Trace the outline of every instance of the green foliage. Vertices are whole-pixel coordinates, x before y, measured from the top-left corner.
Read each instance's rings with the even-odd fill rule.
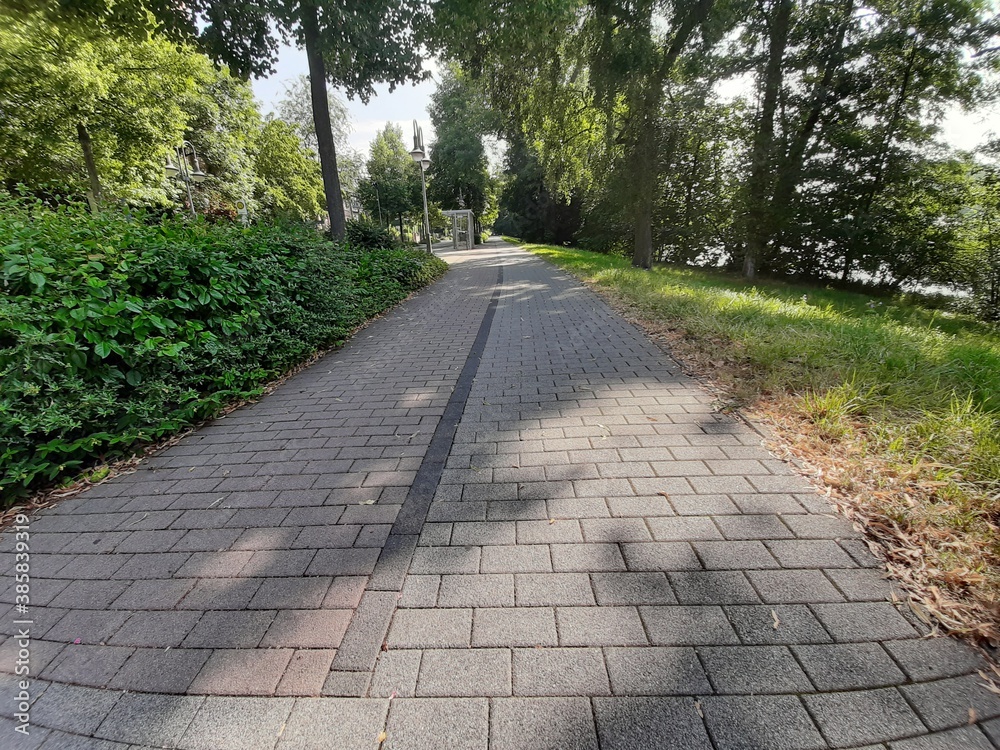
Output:
[[[36,202],[0,199],[0,247],[3,251],[3,291],[0,306],[0,495],[8,501],[33,489],[77,473],[99,458],[117,456],[216,413],[225,402],[256,396],[266,382],[322,348],[342,343],[357,326],[444,272],[444,263],[420,252],[333,246],[310,228],[299,225],[241,227],[178,220],[159,223],[106,212],[95,218],[72,206],[53,211]]]
[[[136,41],[119,39],[98,28],[62,28],[36,16],[5,20],[0,27],[0,136],[0,179],[10,187],[19,183],[34,185],[50,183],[82,196],[89,184],[77,128],[82,125],[90,132],[99,179],[112,197],[159,204],[170,198],[171,186],[165,181],[162,167],[169,148],[181,141],[190,118],[188,110],[197,99],[199,90],[218,76],[208,59],[188,48],[178,48],[162,39]]]
[[[346,239],[350,247],[368,249],[388,249],[394,247],[394,240],[386,228],[366,218],[348,221],[346,225]]]
[[[483,138],[493,130],[492,115],[486,104],[483,90],[453,65],[445,71],[432,98],[429,112],[435,131],[435,140],[432,146],[433,160],[428,174],[429,180],[428,190],[429,198],[449,209],[465,208],[473,211],[478,219],[490,225],[495,214],[495,184],[491,177]]]
[[[257,203],[267,214],[305,221],[315,221],[322,215],[324,200],[323,184],[319,165],[302,146],[291,125],[283,121],[268,118],[256,136],[253,145],[254,168],[259,178],[254,193]]]
[[[413,161],[404,142],[401,127],[391,122],[377,133],[370,146],[370,153],[367,162],[367,176],[359,184],[359,197],[369,215],[377,217],[381,215],[386,223],[391,225],[402,216],[408,219],[422,218],[422,199],[419,167]]]

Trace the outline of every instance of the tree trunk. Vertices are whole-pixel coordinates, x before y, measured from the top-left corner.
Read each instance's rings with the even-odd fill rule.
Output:
[[[101,187],[89,132],[83,122],[78,122],[76,127],[78,138],[83,154],[89,181],[90,189],[87,197],[92,213],[99,214],[99,203],[101,199]]]
[[[334,140],[329,109],[325,64],[320,46],[317,9],[314,4],[307,2],[301,5],[301,25],[308,61],[312,107],[319,155],[330,222],[330,235],[337,240],[345,236],[345,216]]]
[[[764,76],[764,88],[757,130],[753,144],[750,176],[747,183],[743,225],[746,233],[746,249],[743,266],[743,276],[750,280],[755,278],[758,265],[764,254],[771,234],[771,223],[769,213],[772,155],[774,136],[774,122],[783,76],[782,63],[787,43],[793,0],[777,0],[771,19],[767,59]]]
[[[770,215],[775,223],[772,228],[776,237],[780,235],[785,222],[787,212],[800,181],[808,145],[825,109],[839,97],[831,96],[831,87],[844,62],[843,57],[845,35],[853,14],[854,0],[846,0],[837,32],[826,56],[822,78],[814,87],[808,112],[791,145],[778,171]]]
[[[405,243],[404,234],[403,215],[404,214],[400,213],[398,219],[399,223],[400,241],[401,243]]]

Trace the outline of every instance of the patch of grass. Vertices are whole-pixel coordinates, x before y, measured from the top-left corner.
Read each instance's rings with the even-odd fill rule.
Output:
[[[923,590],[935,587],[941,597],[932,606],[958,614],[965,622],[949,621],[951,628],[996,638],[1000,597],[1000,343],[998,331],[971,319],[905,302],[816,286],[768,281],[750,283],[721,272],[662,267],[647,272],[634,269],[622,258],[561,247],[525,244],[528,249],[591,284],[654,334],[665,338],[674,352],[693,370],[710,378],[735,404],[772,423],[798,454],[820,469],[826,481],[850,500],[860,517],[892,530],[880,534],[890,560],[921,550]]]

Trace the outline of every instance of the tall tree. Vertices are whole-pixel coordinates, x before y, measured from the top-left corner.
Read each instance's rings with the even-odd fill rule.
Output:
[[[494,182],[490,174],[484,138],[492,129],[492,114],[486,105],[481,88],[472,81],[456,66],[450,66],[444,73],[431,101],[429,111],[435,132],[435,140],[431,147],[434,157],[429,174],[429,196],[449,208],[467,208],[474,211],[478,222],[485,217],[494,197]]]
[[[367,163],[367,176],[361,182],[359,191],[362,202],[369,214],[376,216],[380,214],[387,219],[387,223],[398,222],[400,238],[404,237],[404,220],[422,214],[422,204],[419,168],[413,161],[403,140],[402,127],[390,122],[377,133],[370,146],[370,153]]]

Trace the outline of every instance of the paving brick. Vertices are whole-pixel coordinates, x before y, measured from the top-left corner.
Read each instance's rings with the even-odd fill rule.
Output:
[[[854,562],[834,541],[826,540],[774,540],[766,544],[784,568],[848,568],[857,567]]]
[[[225,551],[223,552],[199,552],[191,554],[189,558],[184,565],[176,570],[176,577],[193,578],[227,578],[237,576],[250,560],[254,552],[249,551]],[[167,575],[157,577],[170,577],[169,572]]]
[[[917,633],[913,628],[899,613],[894,606],[888,603],[851,603],[814,605],[813,610],[826,628],[830,631],[835,640],[842,642],[863,641],[916,637]]]
[[[133,652],[133,648],[123,647],[75,645],[71,644],[62,650],[44,669],[35,658],[35,653],[31,654],[30,665],[34,673],[54,682],[66,683],[96,687],[105,687]],[[3,661],[5,666],[13,666],[15,660]]]
[[[777,515],[734,515],[717,517],[715,520],[724,537],[735,540],[756,539],[778,539],[791,538],[793,534]]]
[[[510,696],[512,691],[511,674],[511,652],[506,649],[458,649],[436,650],[432,649],[424,652],[421,662],[417,685],[417,697],[471,697]]]
[[[951,750],[955,748],[963,748],[963,750],[993,750],[993,745],[978,727],[968,726],[920,737],[901,740],[890,744],[890,750]]]
[[[451,543],[456,546],[461,545],[513,545],[516,541],[516,530],[515,523],[511,521],[491,521],[489,522],[458,522],[454,524]]]
[[[965,643],[949,637],[925,639],[912,639],[886,642],[885,647],[906,673],[912,681],[924,681],[946,677],[954,677],[968,674],[985,667],[984,659],[972,648]]]
[[[670,497],[670,503],[678,515],[683,516],[703,517],[719,515],[736,514],[740,512],[739,508],[732,502],[728,495],[691,495],[675,494]]]
[[[436,750],[445,746],[451,750],[486,750],[489,743],[489,702],[482,698],[452,699],[425,698],[418,700],[396,700],[392,702],[386,729],[387,737],[382,750]]]
[[[588,572],[611,571],[623,571],[627,568],[618,544],[604,543],[592,543],[590,544],[555,544],[550,547],[552,555],[552,569],[556,572]]]
[[[718,696],[701,699],[700,704],[716,747],[720,750],[785,750],[790,747],[799,750],[819,750],[828,746],[800,701],[796,696]]]
[[[442,576],[433,575],[409,575],[404,582],[399,600],[399,607],[406,608],[431,608],[437,605],[439,587]]]
[[[111,681],[111,686],[123,690],[169,693],[185,693],[209,657],[210,652],[202,649],[159,649],[141,648],[136,650]]]
[[[547,696],[610,695],[609,681],[601,650],[594,648],[532,648],[513,650],[513,691],[516,696]]]
[[[117,566],[112,577],[116,579],[132,580],[137,579],[157,579],[168,578],[175,574],[189,559],[189,553],[171,553],[134,554],[122,566]],[[77,571],[76,576],[84,577]]]
[[[557,519],[607,518],[611,516],[606,500],[602,498],[554,498],[547,500],[548,516]]]
[[[274,619],[275,611],[219,611],[217,612],[205,612],[184,640],[183,646],[189,648],[253,648],[258,645]]]
[[[928,726],[935,731],[963,725],[970,721],[970,708],[980,720],[992,719],[1000,715],[1000,698],[982,686],[983,681],[977,674],[914,685],[908,685],[900,688],[909,702]]]
[[[193,694],[207,694],[248,696],[273,694],[290,661],[293,652],[289,649],[218,649],[214,650],[188,690]]]
[[[716,606],[676,606],[644,606],[639,608],[640,615],[648,633],[650,641],[653,645],[674,646],[697,645],[721,645],[738,644],[740,641],[721,608]]]
[[[611,684],[612,692],[616,695],[650,695],[655,696],[678,695],[695,695],[711,693],[712,688],[693,648],[667,647],[624,648],[617,647],[605,649],[606,662]]]
[[[394,695],[400,698],[407,698],[415,695],[419,667],[423,651],[415,650],[394,649],[382,652],[378,658],[370,689],[370,696],[375,697],[390,697]]]
[[[735,494],[730,496],[734,504],[739,508],[740,512],[751,514],[780,514],[784,516],[800,514],[805,514],[806,510],[792,495],[784,493],[780,494],[762,494],[757,493],[749,495]],[[783,518],[786,524],[791,526],[792,522],[790,518]]]
[[[727,541],[723,542],[694,542],[693,546],[706,570],[755,570],[775,568],[779,567],[778,563],[763,544],[758,541]]]
[[[306,576],[360,576],[369,575],[374,571],[380,550],[371,548],[353,548],[349,549],[319,549],[304,570]],[[281,577],[288,575],[297,575],[285,568],[271,570],[272,574]],[[262,569],[267,570],[266,566],[261,565]]]
[[[807,603],[842,602],[844,597],[819,570],[753,570],[746,573],[752,584],[766,603]]]
[[[107,691],[93,688],[68,685],[52,684],[38,698],[32,707],[30,716],[32,725],[62,730],[84,735],[92,734],[116,704],[120,696],[117,692]]]
[[[59,620],[50,629],[39,628],[41,611],[34,608],[31,613],[33,618],[36,632],[44,632],[44,637],[49,640],[72,643],[78,640],[84,644],[98,644],[106,641],[126,623],[130,613],[96,610],[79,610],[71,611],[60,617],[63,610],[47,610]]]
[[[694,516],[690,517],[670,517],[648,518],[647,522],[655,539],[659,541],[682,541],[722,539],[722,534],[710,517]]]
[[[473,647],[555,646],[558,641],[553,610],[548,608],[483,608],[475,610],[473,619],[472,642]]]
[[[607,506],[612,516],[617,517],[644,517],[673,516],[674,512],[668,501],[660,495],[656,497],[611,497],[606,499]]]
[[[644,645],[648,642],[637,611],[634,607],[557,607],[556,612],[560,646]]]
[[[330,670],[331,663],[336,653],[334,649],[301,649],[294,652],[285,672],[281,678],[275,692],[279,696],[319,696]]]
[[[654,746],[659,750],[712,750],[712,745],[693,700],[680,698],[617,697],[613,698],[598,698],[593,701],[594,713],[601,747],[605,750],[645,750]]]
[[[883,742],[923,733],[927,730],[896,689],[883,689],[821,694],[805,696],[804,701],[824,734],[835,746],[848,747],[876,742]]]
[[[879,644],[864,643],[856,644],[802,645],[791,648],[818,690],[829,692],[883,687],[901,684],[907,679]]]
[[[583,539],[580,523],[577,519],[554,519],[550,520],[533,520],[517,521],[516,526],[518,544],[525,544],[582,543]]]
[[[677,603],[664,573],[616,573],[594,573],[591,577],[598,604],[602,606],[619,605],[651,605]]]
[[[438,601],[440,607],[501,607],[514,605],[514,576],[510,574],[487,574],[485,575],[442,575]]]
[[[669,572],[668,577],[679,602],[683,604],[759,604],[759,598],[743,574],[735,571],[692,571],[690,572]]]
[[[614,542],[636,542],[651,541],[651,535],[643,520],[631,518],[593,518],[581,520],[584,537],[588,543]]]
[[[53,598],[49,604],[53,607],[99,609],[105,608],[121,594],[125,591],[129,584],[122,581],[76,581],[68,587],[64,587],[60,593]]]
[[[135,612],[128,620],[107,642],[113,645],[162,647],[175,647],[180,646],[185,637],[199,620],[201,614],[197,612],[179,611],[157,611],[155,612]]]
[[[153,610],[160,609],[173,609],[195,585],[195,581],[182,579],[145,579],[128,584],[123,593],[108,606],[114,609],[130,610],[139,609]]]
[[[266,648],[277,647],[316,648],[329,649],[338,647],[347,629],[352,614],[350,610],[282,610],[275,616],[261,642],[261,646]]]
[[[514,546],[488,546],[482,548],[481,573],[515,573],[548,572],[553,570],[552,564],[549,553],[549,547],[545,545],[518,545]]]
[[[472,609],[400,609],[395,614],[388,635],[389,648],[443,648],[466,647],[470,645],[472,626]]]
[[[884,572],[880,570],[860,568],[844,569],[825,570],[826,575],[844,594],[847,599],[853,601],[885,601],[890,598],[891,585],[885,578]]]
[[[547,573],[533,574],[515,574],[515,593],[517,606],[556,606],[591,605],[595,604],[594,592],[589,577],[586,573]]]
[[[831,637],[809,609],[803,605],[744,605],[725,607],[725,612],[741,640],[747,644],[797,644],[830,643]]]
[[[255,610],[302,609],[317,608],[324,604],[324,600],[333,583],[332,577],[303,577],[299,578],[269,578],[264,580],[246,607]],[[351,596],[349,604],[345,603],[344,608],[356,606],[357,602]],[[364,580],[356,578],[352,580]]]
[[[126,693],[120,698],[96,731],[97,736],[117,741],[154,746],[176,746],[184,732],[204,702],[202,697]]]
[[[204,702],[186,731],[179,746],[185,750],[237,750],[250,747],[273,747],[279,736],[286,737],[290,728],[294,730],[294,726],[286,726],[294,701],[290,699],[272,699],[237,697],[208,697]]]
[[[717,646],[698,648],[698,655],[717,694],[754,695],[780,693],[798,693],[811,691],[812,685],[788,649],[780,646]]]
[[[490,750],[519,750],[525,746],[525,739],[530,738],[531,747],[535,750],[563,750],[568,747],[577,750],[597,750],[598,744],[590,705],[586,698],[548,698],[513,698],[493,701],[490,717]]]
[[[410,574],[474,574],[479,572],[481,550],[477,547],[439,547],[428,548],[418,547],[413,554],[410,567]]]
[[[798,538],[823,539],[839,539],[852,537],[856,535],[848,521],[842,517],[829,514],[794,515],[783,519],[785,523]]]
[[[425,523],[422,528],[418,541],[418,546],[448,546],[450,543],[453,523]]]
[[[241,609],[246,607],[262,583],[260,579],[239,579],[219,578],[198,580],[190,591],[177,605],[178,609],[206,610]]]

